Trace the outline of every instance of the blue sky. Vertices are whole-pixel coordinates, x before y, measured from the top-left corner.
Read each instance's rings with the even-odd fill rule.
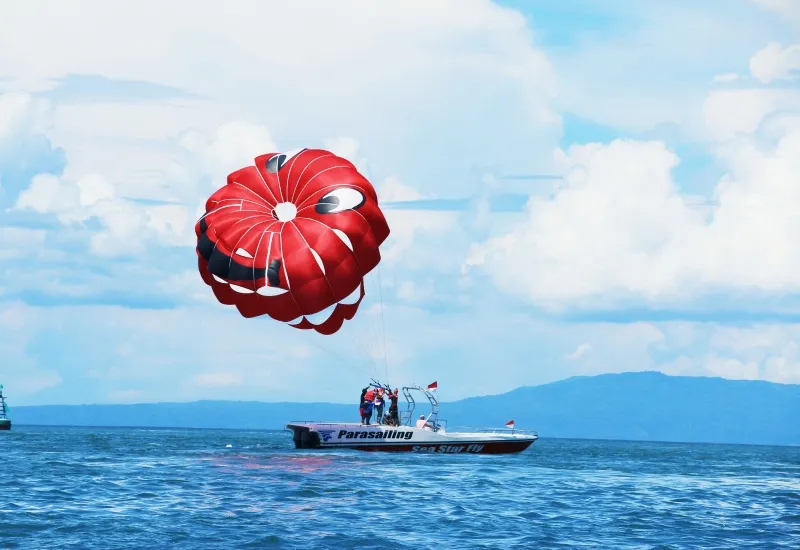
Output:
[[[398,384],[438,381],[445,401],[580,375],[643,370],[800,383],[800,215],[800,13],[796,2],[777,0],[575,2],[454,0],[432,4],[419,2],[338,2],[335,9],[321,2],[310,12],[290,3],[239,1],[221,15],[210,2],[177,2],[158,14],[86,0],[41,18],[42,7],[31,1],[0,23],[0,346],[0,380],[16,404],[178,401],[209,398],[348,402],[370,375]],[[268,319],[245,319],[216,301],[197,273],[192,226],[207,196],[256,155],[306,146],[328,148],[352,160],[375,185],[392,231],[358,317],[332,338],[291,329]],[[282,22],[263,33],[265,20]]]

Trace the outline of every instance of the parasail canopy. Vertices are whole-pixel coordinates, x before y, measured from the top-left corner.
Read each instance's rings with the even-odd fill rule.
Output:
[[[265,315],[300,329],[312,329],[327,336],[339,330],[345,321],[354,317],[364,296],[364,277],[380,263],[380,247],[390,233],[373,185],[347,160],[322,149],[301,149],[286,153],[270,153],[257,157],[254,164],[230,173],[225,186],[213,193],[206,203],[205,213],[196,224],[198,267],[202,278],[222,304],[233,305],[247,318]]]

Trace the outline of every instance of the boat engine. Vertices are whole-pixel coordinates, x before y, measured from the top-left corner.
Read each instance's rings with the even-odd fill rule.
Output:
[[[296,449],[301,449],[320,448],[320,437],[318,433],[310,431],[309,427],[292,427],[293,431],[293,438]]]

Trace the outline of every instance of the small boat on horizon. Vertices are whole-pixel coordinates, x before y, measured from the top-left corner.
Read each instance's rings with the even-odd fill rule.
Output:
[[[3,386],[4,385],[0,384],[0,430],[10,430],[12,425],[11,421],[8,417],[8,407],[5,398],[3,394]]]
[[[366,451],[465,454],[510,454],[524,451],[538,439],[537,432],[516,430],[513,420],[506,423],[506,429],[489,429],[464,432],[447,432],[446,421],[439,419],[439,400],[429,389],[436,383],[426,388],[414,385],[402,388],[407,405],[398,425],[376,424],[363,424],[352,422],[333,422],[291,421],[284,428],[292,432],[295,449],[341,449],[345,448]],[[410,392],[422,392],[430,402],[431,411],[427,416],[423,415],[412,425],[416,403]]]

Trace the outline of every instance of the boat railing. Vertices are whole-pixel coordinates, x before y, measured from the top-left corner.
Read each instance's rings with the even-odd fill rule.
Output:
[[[323,422],[325,423],[312,420],[294,420],[286,423],[287,428],[291,424],[312,424],[316,426],[338,426],[346,424],[356,424],[356,422]]]
[[[360,425],[360,423],[355,421],[327,422],[321,422],[309,420],[295,420],[286,423],[286,429],[290,429],[287,427],[292,424],[312,424],[316,427],[336,427],[346,425]],[[374,427],[391,427],[390,425],[382,423],[373,422],[365,426]]]
[[[488,434],[515,435],[538,436],[538,432],[531,430],[526,430],[506,428],[475,428],[463,426],[459,426],[457,430],[460,432]]]

